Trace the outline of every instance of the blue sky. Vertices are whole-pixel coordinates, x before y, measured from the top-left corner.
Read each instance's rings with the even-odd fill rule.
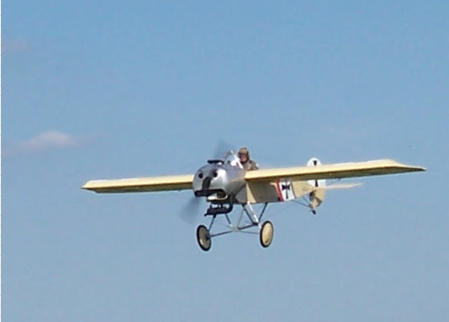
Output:
[[[449,97],[449,4],[444,1],[379,1],[374,3],[273,1],[215,3],[87,1],[65,2],[43,0],[38,2],[14,1],[3,2],[2,49],[2,155],[2,317],[7,321],[187,321],[201,319],[219,321],[399,321],[445,321],[448,315],[449,221],[447,204]],[[262,250],[256,237],[236,234],[214,240],[211,253],[202,253],[195,242],[195,227],[178,218],[192,194],[188,192],[146,194],[98,195],[79,189],[89,179],[192,173],[211,157],[221,139],[237,147],[247,144],[258,163],[266,167],[304,164],[314,155],[325,163],[386,158],[427,167],[427,173],[358,179],[365,184],[356,190],[331,192],[315,217],[296,204],[278,204],[268,207],[268,217],[275,225],[273,246]],[[205,222],[199,215],[197,223]]]

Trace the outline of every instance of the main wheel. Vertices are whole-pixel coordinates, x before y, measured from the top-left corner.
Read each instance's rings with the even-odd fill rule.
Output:
[[[260,241],[261,244],[263,248],[269,247],[273,239],[273,232],[274,234],[273,224],[269,221],[265,221],[262,225],[262,226],[259,233]]]
[[[196,234],[197,238],[197,241],[200,247],[203,251],[208,251],[211,247],[211,240],[209,230],[203,225],[199,225],[201,226],[198,226]]]

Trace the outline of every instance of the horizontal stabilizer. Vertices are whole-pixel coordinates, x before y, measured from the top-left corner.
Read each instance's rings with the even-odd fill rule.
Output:
[[[342,183],[340,184],[336,184],[328,185],[324,187],[320,187],[320,189],[329,190],[337,190],[348,189],[358,187],[362,185],[362,183],[348,183],[346,184]]]

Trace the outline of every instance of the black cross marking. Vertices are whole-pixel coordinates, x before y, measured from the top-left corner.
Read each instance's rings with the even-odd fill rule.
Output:
[[[289,183],[285,184],[281,184],[281,190],[286,191],[286,198],[285,198],[286,200],[289,199],[289,195],[288,194],[291,188],[291,184]]]

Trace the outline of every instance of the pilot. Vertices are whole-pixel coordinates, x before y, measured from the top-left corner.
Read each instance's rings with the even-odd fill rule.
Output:
[[[242,147],[238,152],[238,156],[240,160],[240,162],[245,170],[249,171],[252,170],[256,170],[258,169],[258,165],[254,161],[250,159],[250,155],[248,150],[246,147]]]

